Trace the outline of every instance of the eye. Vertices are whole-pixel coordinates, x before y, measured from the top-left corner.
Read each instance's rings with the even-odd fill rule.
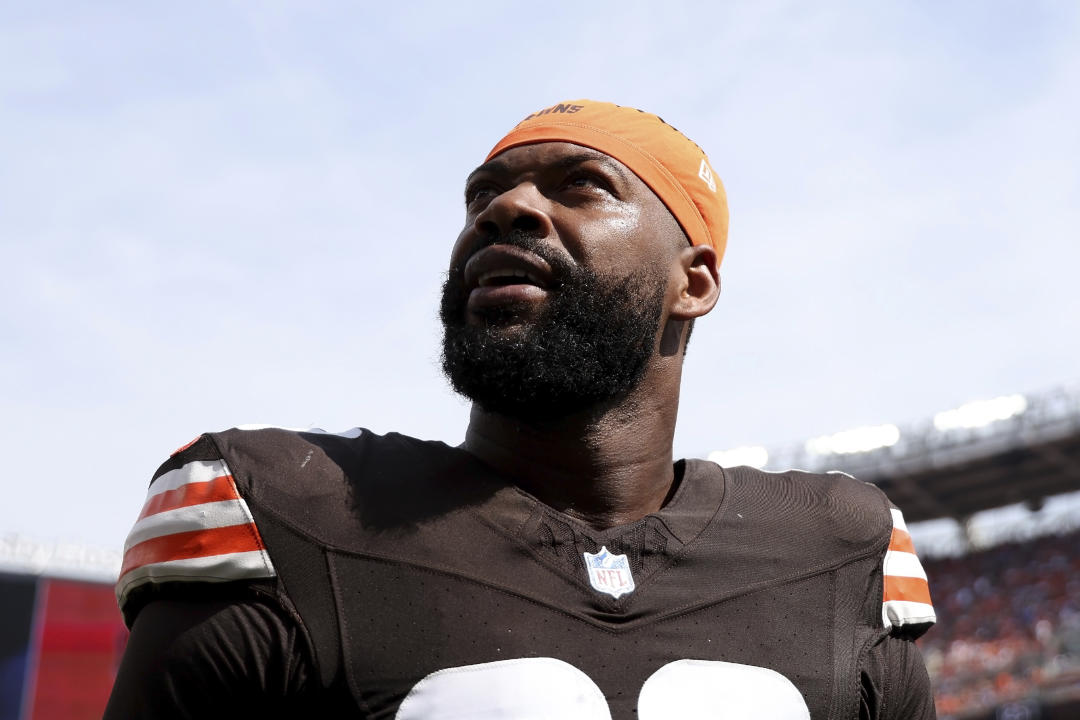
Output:
[[[602,176],[592,172],[584,171],[575,171],[566,177],[564,181],[564,187],[571,190],[590,191],[601,191],[609,194],[613,194],[613,189],[610,183]]]
[[[486,201],[498,194],[498,190],[488,183],[477,182],[469,185],[465,191],[465,204],[467,208],[480,201]]]

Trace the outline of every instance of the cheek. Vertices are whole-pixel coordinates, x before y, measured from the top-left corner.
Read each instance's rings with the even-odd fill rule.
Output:
[[[470,243],[471,234],[467,225],[458,236],[451,250],[449,266],[451,270],[456,269],[462,269],[468,254]]]
[[[638,204],[622,206],[616,214],[612,217],[611,226],[614,235],[620,236],[627,242],[633,241],[639,235],[643,233],[643,210]]]
[[[651,244],[647,228],[646,215],[638,205],[619,204],[598,216],[586,218],[579,215],[568,218],[563,222],[568,232],[561,233],[567,251],[585,265],[597,270],[639,267]]]

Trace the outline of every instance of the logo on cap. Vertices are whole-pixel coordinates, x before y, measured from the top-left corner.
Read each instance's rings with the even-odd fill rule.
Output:
[[[702,158],[698,175],[707,185],[711,191],[715,193],[717,189],[713,173],[711,169],[704,158]]]
[[[633,591],[635,586],[626,554],[611,554],[604,545],[598,554],[583,553],[585,565],[588,572],[590,583],[595,590],[607,593],[616,598]]]

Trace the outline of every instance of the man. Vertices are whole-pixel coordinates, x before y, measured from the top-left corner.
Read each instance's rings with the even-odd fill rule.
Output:
[[[654,114],[581,99],[531,114],[502,139],[466,182],[466,223],[454,247],[442,300],[445,372],[456,389],[474,401],[466,441],[459,447],[358,430],[338,435],[267,428],[205,434],[170,457],[154,477],[146,505],[128,540],[117,595],[132,632],[106,717],[310,716],[417,719],[472,718],[754,718],[758,720],[934,717],[927,676],[912,640],[934,621],[925,579],[899,516],[878,489],[839,474],[769,473],[671,457],[682,365],[692,323],[715,305],[728,224],[725,195],[703,151]]]

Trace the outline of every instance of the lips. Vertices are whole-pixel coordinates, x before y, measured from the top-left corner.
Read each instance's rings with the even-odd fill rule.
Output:
[[[478,287],[504,286],[511,284],[529,284],[538,286],[542,286],[542,281],[533,273],[528,271],[510,268],[502,268],[490,271],[481,275],[478,279]]]
[[[466,264],[464,271],[464,282],[468,297],[468,309],[474,312],[510,306],[520,306],[542,299],[554,284],[554,274],[550,264],[534,253],[512,245],[496,244],[482,249],[472,256]]]

